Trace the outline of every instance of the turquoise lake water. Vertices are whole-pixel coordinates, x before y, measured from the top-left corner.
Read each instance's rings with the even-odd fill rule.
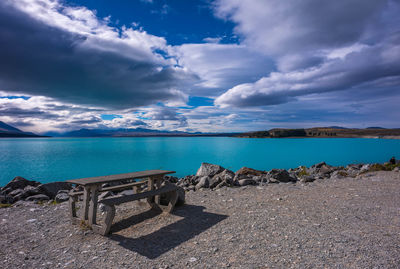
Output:
[[[400,140],[378,139],[317,138],[257,139],[218,137],[145,137],[141,138],[38,138],[0,139],[0,187],[4,185],[16,176],[21,176],[31,180],[47,182],[77,178],[129,172],[152,169],[163,169],[177,171],[176,176],[195,174],[202,161],[218,164],[235,171],[243,166],[264,170],[269,170],[273,168],[292,168],[302,165],[308,166],[323,161],[333,165],[345,165],[351,163],[383,162],[387,161],[393,156],[400,158]]]

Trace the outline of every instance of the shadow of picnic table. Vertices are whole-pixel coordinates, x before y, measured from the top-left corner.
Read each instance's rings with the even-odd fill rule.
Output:
[[[193,205],[185,205],[176,209],[172,214],[182,217],[184,218],[168,225],[152,233],[136,238],[132,238],[117,234],[113,234],[108,238],[119,242],[119,245],[127,249],[138,253],[150,259],[154,259],[194,237],[220,222],[229,216],[226,215],[204,212],[205,207]],[[150,210],[121,221],[113,225],[112,232],[117,232],[131,226],[158,215],[161,213]]]

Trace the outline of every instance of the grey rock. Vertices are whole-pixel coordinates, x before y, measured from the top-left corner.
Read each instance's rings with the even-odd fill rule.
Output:
[[[253,179],[248,178],[246,179],[242,179],[238,181],[239,186],[255,185],[258,184],[256,183],[258,182]]]
[[[110,191],[105,191],[107,192],[102,192],[98,197],[99,201],[105,198],[112,196],[114,194]]]
[[[7,195],[14,197],[18,195],[19,195],[25,191],[22,189],[16,189],[12,191]]]
[[[230,185],[225,181],[223,181],[215,187],[215,189],[219,189],[226,186],[227,187],[232,185]]]
[[[188,187],[184,190],[189,191],[194,191],[195,190],[195,186],[192,185]]]
[[[46,201],[51,199],[46,195],[44,194],[36,194],[38,195],[31,196],[26,199],[28,201]]]
[[[185,203],[185,191],[182,187],[178,187],[177,191],[178,193],[178,199],[176,205],[179,206],[184,205]]]
[[[231,170],[225,169],[220,173],[214,176],[210,181],[210,188],[214,188],[222,182],[225,182],[228,186],[232,186],[233,184],[234,179],[235,175]]]
[[[40,182],[32,181],[26,179],[22,177],[17,176],[12,180],[5,186],[2,189],[2,194],[7,194],[17,189],[23,189],[27,186],[35,186],[33,187],[40,185]]]
[[[327,175],[334,171],[330,166],[326,165],[323,165],[319,168],[318,173],[326,176]]]
[[[271,177],[267,174],[266,174],[262,176],[261,175],[260,183],[268,183],[270,178]]]
[[[70,183],[64,182],[52,182],[50,183],[42,184],[37,187],[40,192],[46,195],[52,199],[54,199],[57,194],[60,190],[69,190],[72,188]]]
[[[64,202],[69,200],[69,198],[68,191],[64,190],[60,190],[62,191],[59,191],[55,197],[55,201],[58,203]]]
[[[196,174],[196,176],[200,177],[209,176],[207,177],[212,177],[220,173],[224,170],[225,170],[224,168],[218,165],[207,163],[202,163]]]
[[[326,167],[326,163],[325,162],[321,162],[316,164],[315,164],[311,167],[314,167],[318,169],[322,168],[321,167],[325,165]]]
[[[131,190],[125,190],[119,193],[119,195],[125,196],[134,194],[133,190],[129,189]]]
[[[223,181],[222,177],[218,176],[220,175],[215,175],[214,177],[210,179],[209,184],[209,188],[213,189],[214,188]]]
[[[176,184],[179,186],[185,187],[189,187],[191,185],[196,185],[199,181],[200,177],[192,175],[188,175],[183,178],[179,179],[178,183]]]
[[[242,167],[235,173],[235,177],[240,180],[240,179],[247,178],[255,176],[261,176],[267,173],[264,171],[254,169],[246,167]]]
[[[262,181],[263,176],[253,176],[252,179],[258,183]]]
[[[40,190],[36,187],[28,185],[24,188],[23,192],[22,192],[14,197],[16,201],[25,199],[26,198],[30,196],[37,195],[37,194],[41,194]]]
[[[360,173],[363,173],[368,172],[371,166],[370,164],[364,164],[360,169]]]
[[[282,169],[272,169],[269,173],[270,177],[271,177],[270,181],[274,179],[279,182],[285,182],[283,183],[291,182],[295,182],[297,179],[291,176],[290,175],[286,170]]]
[[[395,167],[392,171],[396,172],[400,172],[400,167]]]
[[[12,197],[8,195],[4,194],[5,195],[0,195],[0,204],[13,204],[15,201],[16,200]]]
[[[353,169],[360,170],[360,168],[364,165],[362,164],[350,164],[346,166],[346,169]]]
[[[208,188],[209,186],[209,182],[210,178],[207,176],[203,176],[205,177],[201,177],[199,181],[196,185],[195,189],[197,190],[203,188]]]
[[[301,178],[300,181],[300,182],[305,183],[311,182],[315,181],[315,178],[311,176],[305,176]]]
[[[172,183],[176,183],[178,182],[178,178],[173,176],[165,175],[164,178],[164,180],[169,182]]]

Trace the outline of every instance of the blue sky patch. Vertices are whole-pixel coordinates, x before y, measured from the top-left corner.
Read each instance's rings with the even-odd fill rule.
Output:
[[[112,114],[102,114],[101,117],[103,120],[112,120],[116,118],[124,118],[120,115]]]
[[[26,96],[0,96],[1,99],[21,99],[28,100],[32,97]]]

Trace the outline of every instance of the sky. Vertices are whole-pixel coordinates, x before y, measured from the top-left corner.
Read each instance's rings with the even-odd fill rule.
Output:
[[[1,0],[0,5],[0,120],[26,131],[39,133],[63,132],[85,128],[143,128],[197,132],[234,132],[264,130],[278,127],[287,128],[299,128],[333,126],[364,128],[372,126],[400,128],[400,0],[293,0],[289,1],[271,0],[118,0]]]

